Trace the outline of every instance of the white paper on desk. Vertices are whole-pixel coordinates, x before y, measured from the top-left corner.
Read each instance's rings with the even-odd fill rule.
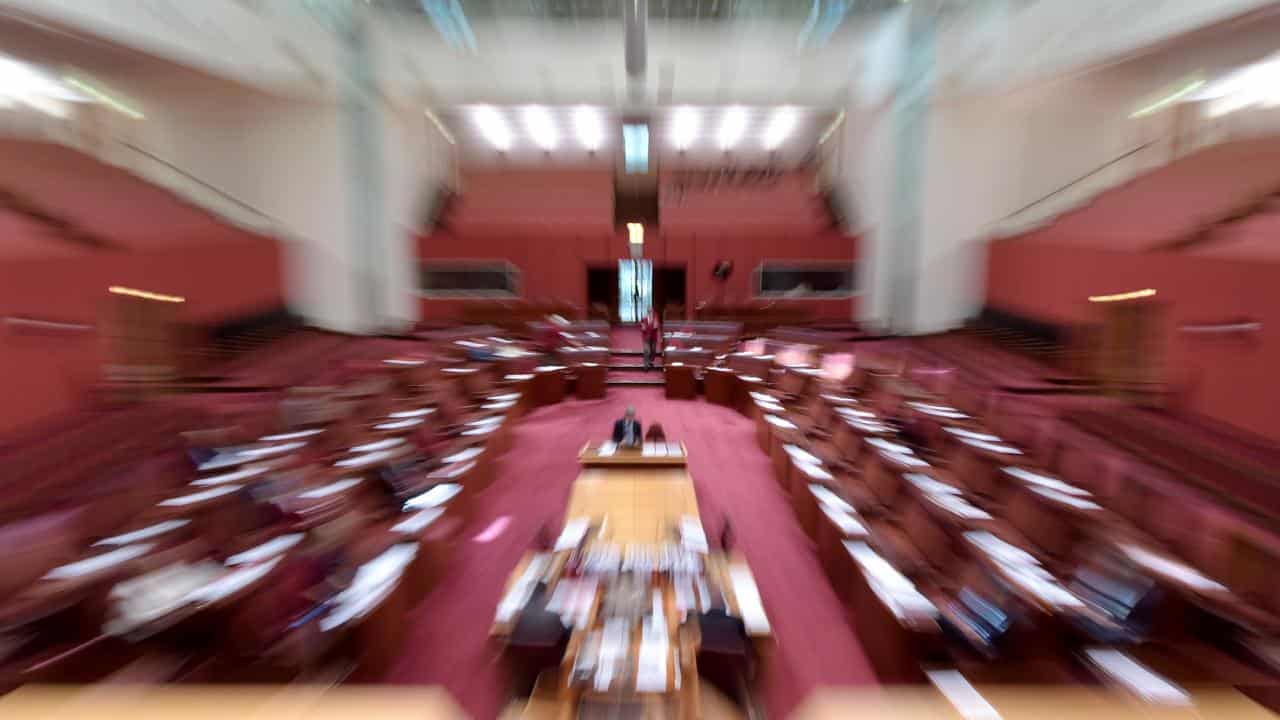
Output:
[[[673,586],[677,611],[681,614],[681,620],[689,612],[696,609],[696,603],[693,582],[693,578],[687,576],[679,575],[674,578]]]
[[[653,442],[645,442],[642,444],[641,455],[644,457],[649,457],[655,455],[655,448]]]
[[[1079,509],[1086,510],[1098,510],[1102,509],[1100,505],[1094,502],[1075,495],[1066,494],[1052,489],[1040,486],[1031,486],[1030,490],[1041,496],[1058,503]]]
[[[938,613],[936,606],[917,590],[915,585],[865,543],[860,541],[844,541],[844,546],[859,566],[867,580],[869,587],[885,606],[899,618],[905,617],[909,613],[915,614],[922,613],[935,618]]]
[[[297,441],[257,448],[251,448],[239,451],[240,457],[256,458],[285,453],[305,447],[306,442],[302,441]]]
[[[669,639],[665,625],[659,627],[658,623],[645,623],[641,637],[636,676],[636,692],[661,692],[666,691],[669,659]]]
[[[407,518],[392,526],[391,531],[415,536],[420,533],[444,513],[443,509],[432,507],[412,514]]]
[[[884,451],[901,455],[911,455],[915,452],[908,446],[886,440],[882,438],[872,438],[867,440],[867,443],[875,447]]]
[[[853,506],[837,495],[824,485],[816,484],[810,484],[809,489],[820,504],[834,507],[846,512],[850,513],[854,511]]]
[[[515,406],[516,401],[512,400],[505,400],[501,401],[495,401],[489,402],[481,406],[482,409],[487,410],[506,410]]]
[[[1122,544],[1119,549],[1134,562],[1141,566],[1158,574],[1163,575],[1192,586],[1199,591],[1210,592],[1227,592],[1227,587],[1207,577],[1191,567],[1166,557],[1161,556],[1135,545],[1129,544]]]
[[[1003,442],[1000,437],[992,434],[972,431],[963,428],[949,427],[944,427],[943,430],[958,437],[991,442]]]
[[[321,498],[336,494],[362,483],[360,478],[345,478],[326,485],[314,488],[300,493],[297,497],[312,499]]]
[[[415,418],[424,417],[434,412],[436,408],[428,407],[413,410],[399,411],[390,413],[388,417],[396,419]]]
[[[796,429],[797,427],[794,423],[779,416],[770,414],[771,415],[765,415],[765,420],[772,425],[785,429]]]
[[[755,581],[748,567],[737,564],[730,564],[729,573],[740,616],[748,633],[766,633],[770,631],[770,626]]]
[[[993,517],[985,511],[971,504],[960,495],[943,493],[929,494],[929,500],[943,509],[961,518],[969,520],[989,520]]]
[[[935,495],[962,495],[961,491],[957,488],[919,473],[905,473],[903,476],[906,480],[926,494]]]
[[[151,525],[138,530],[102,539],[94,543],[93,546],[123,546],[128,545],[176,530],[189,524],[191,520],[185,519],[176,519]]]
[[[881,451],[884,457],[887,459],[909,467],[928,467],[929,463],[923,459],[915,455]]]
[[[98,555],[51,569],[44,575],[43,579],[54,580],[75,578],[112,567],[137,558],[149,552],[153,546],[150,542],[134,545],[129,545]]]
[[[198,479],[192,482],[191,485],[201,487],[218,485],[252,478],[265,472],[267,468],[259,467],[249,467],[235,471]]]
[[[973,531],[964,533],[964,537],[979,549],[999,562],[1008,565],[1024,564],[1039,565],[1038,561],[1032,555],[986,531]]]
[[[600,637],[600,646],[595,679],[595,689],[599,692],[606,692],[612,683],[615,672],[625,657],[628,644],[629,627],[627,622],[619,618],[612,618],[606,621]]]
[[[800,447],[793,444],[788,443],[783,445],[784,451],[792,458],[798,462],[819,465],[821,464],[821,460],[816,456],[812,454]]]
[[[243,552],[231,556],[225,561],[225,565],[232,566],[254,562],[258,562],[281,555],[299,543],[304,537],[304,533],[294,533],[279,536]]]
[[[298,431],[264,436],[259,438],[259,442],[272,442],[294,440],[315,435],[323,432],[323,429],[306,429]]]
[[[683,457],[683,448],[678,442],[667,442],[666,444],[669,456],[674,457]]]
[[[835,409],[837,413],[847,418],[851,419],[870,420],[876,417],[875,412],[845,407],[839,407]]]
[[[188,599],[193,602],[215,602],[240,590],[263,577],[275,567],[281,559],[279,555],[266,562],[226,572],[222,577],[195,590],[189,594]]]
[[[1083,607],[1084,603],[1064,587],[1047,571],[1037,565],[1022,564],[1020,565],[1003,565],[1005,572],[1015,584],[1036,596],[1041,602],[1056,608],[1076,608]]]
[[[597,455],[603,457],[610,457],[614,455],[617,449],[617,443],[611,441],[607,441],[602,443],[597,450]]]
[[[696,585],[699,608],[700,611],[705,611],[711,608],[711,599],[709,587],[704,576],[697,576]]]
[[[470,447],[442,458],[441,461],[444,464],[450,464],[472,460],[484,452],[484,447]]]
[[[1192,701],[1190,696],[1186,691],[1169,680],[1151,670],[1126,653],[1110,648],[1095,647],[1084,650],[1087,658],[1107,676],[1140,697],[1149,702],[1166,705],[1190,705]]]
[[[406,442],[403,438],[389,438],[382,440],[360,445],[350,448],[349,452],[354,453],[367,453],[384,450],[398,446]]]
[[[518,392],[512,392],[510,393],[505,393],[493,395],[486,398],[486,401],[491,402],[508,402],[520,400],[521,394]]]
[[[1005,444],[988,442],[980,440],[976,440],[962,437],[961,441],[973,447],[1000,454],[1022,455],[1022,451],[1015,447]]]
[[[523,381],[532,379],[535,375],[527,373],[520,373],[518,374],[509,374],[504,377],[505,380],[515,382]]]
[[[540,553],[531,557],[523,573],[515,581],[499,603],[495,616],[495,622],[505,623],[512,621],[527,602],[538,580],[548,567],[550,558],[547,554]]]
[[[558,552],[569,550],[579,545],[585,536],[590,524],[590,518],[580,517],[572,520],[566,524],[561,533],[554,546],[553,551]]]
[[[209,490],[191,494],[166,499],[158,503],[159,506],[174,507],[187,505],[196,503],[226,495],[239,491],[244,486],[237,484],[230,485],[222,485]]]
[[[381,423],[374,425],[374,429],[379,430],[400,430],[422,424],[424,421],[420,418],[408,418]]]
[[[1000,469],[1005,473],[1023,482],[1066,494],[1081,497],[1087,497],[1091,495],[1089,491],[1069,484],[1056,478],[1037,473],[1018,467],[1007,466]]]
[[[446,503],[462,491],[462,486],[455,483],[442,483],[432,487],[423,493],[407,500],[404,505],[405,508],[411,509],[433,507],[438,507]]]
[[[868,536],[868,530],[859,520],[849,513],[830,505],[823,504],[820,509],[829,520],[847,537],[864,537]]]
[[[703,528],[697,518],[685,516],[680,519],[680,530],[682,545],[691,552],[708,553],[708,542]]]

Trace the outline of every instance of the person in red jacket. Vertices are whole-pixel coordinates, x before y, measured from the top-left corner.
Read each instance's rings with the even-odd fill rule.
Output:
[[[652,367],[653,359],[657,352],[657,348],[662,335],[661,328],[661,322],[656,310],[651,307],[640,323],[644,352],[644,365],[647,370]]]

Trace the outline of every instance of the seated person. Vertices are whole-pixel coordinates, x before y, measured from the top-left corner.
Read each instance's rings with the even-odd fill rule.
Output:
[[[640,422],[636,419],[634,407],[628,407],[625,412],[624,417],[615,422],[611,439],[621,447],[633,448],[638,447],[642,444],[642,427]]]

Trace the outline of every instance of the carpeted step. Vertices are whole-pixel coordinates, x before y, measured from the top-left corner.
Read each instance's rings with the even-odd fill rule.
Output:
[[[627,386],[631,387],[644,386],[661,387],[666,383],[662,377],[642,378],[627,377],[615,378],[611,377],[606,379],[606,385],[613,386]]]

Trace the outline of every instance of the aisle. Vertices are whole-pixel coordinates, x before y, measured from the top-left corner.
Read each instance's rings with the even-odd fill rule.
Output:
[[[507,575],[545,523],[552,536],[558,532],[571,484],[580,470],[575,457],[583,442],[604,436],[627,405],[635,406],[642,423],[661,422],[669,438],[685,442],[702,516],[709,535],[718,535],[725,518],[731,521],[738,545],[751,564],[774,629],[776,645],[773,658],[756,684],[769,717],[783,718],[815,684],[849,685],[874,683],[873,675],[806,538],[773,478],[768,458],[756,447],[753,424],[732,410],[696,401],[665,400],[660,391],[613,388],[606,400],[570,401],[533,412],[517,425],[512,449],[500,462],[496,482],[478,499],[476,517],[445,581],[411,614],[407,630],[408,648],[391,674],[392,683],[443,683],[474,718],[496,717],[506,700],[498,649],[488,641],[487,632]]]

